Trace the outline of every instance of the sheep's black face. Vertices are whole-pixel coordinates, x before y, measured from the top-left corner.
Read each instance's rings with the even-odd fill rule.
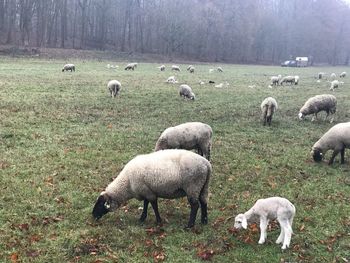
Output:
[[[322,154],[319,150],[315,149],[314,151],[313,149],[313,158],[315,162],[321,162],[323,158]]]
[[[94,218],[97,220],[110,211],[110,206],[109,201],[106,195],[100,195],[97,201],[96,202],[92,212]]]

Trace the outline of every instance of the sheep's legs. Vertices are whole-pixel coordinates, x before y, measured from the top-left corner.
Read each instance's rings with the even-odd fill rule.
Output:
[[[200,198],[201,212],[201,222],[202,224],[206,224],[208,223],[207,210],[207,203],[203,201]]]
[[[345,147],[343,148],[342,149],[340,153],[341,153],[341,164],[344,164],[345,162],[344,155],[345,157]]]
[[[149,201],[148,200],[144,200],[144,204],[143,209],[141,216],[139,220],[142,224],[143,223],[147,217],[147,213]]]
[[[341,150],[335,149],[333,153],[331,158],[330,159],[328,164],[330,165],[333,164],[334,160],[337,155]]]
[[[188,200],[190,204],[191,208],[190,216],[189,221],[187,227],[188,228],[192,228],[194,226],[198,209],[199,207],[198,201],[197,199],[189,198]]]
[[[268,220],[265,218],[261,217],[260,220],[260,238],[258,242],[260,244],[266,243],[265,242],[267,235],[267,230]]]
[[[276,241],[276,244],[279,244],[283,242],[284,240],[285,233],[284,232],[284,228],[281,227],[281,232],[279,236]]]
[[[284,234],[285,232],[282,248],[283,250],[289,247],[291,239],[292,232],[292,228],[288,220],[279,221],[281,226],[281,229],[284,229]]]
[[[151,204],[155,214],[156,218],[156,220],[157,224],[161,224],[162,220],[159,213],[158,208],[157,198],[155,201],[151,201]]]

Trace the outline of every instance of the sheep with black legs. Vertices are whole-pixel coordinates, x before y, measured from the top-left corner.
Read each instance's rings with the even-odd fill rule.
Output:
[[[292,226],[296,210],[294,205],[288,200],[284,198],[278,197],[269,197],[271,198],[261,199],[257,200],[253,207],[243,214],[240,214],[235,217],[234,227],[238,229],[242,228],[247,229],[248,223],[259,222],[260,224],[260,238],[258,244],[264,244],[267,237],[267,227],[270,220],[277,219],[281,227],[281,231],[279,236],[276,241],[276,245],[282,243],[282,250],[286,249],[290,244],[292,233],[293,233]]]
[[[130,63],[126,65],[125,70],[132,70],[135,71],[133,70],[137,67],[137,63]]]
[[[195,95],[192,90],[191,87],[185,84],[184,84],[180,86],[179,91],[179,95],[184,98],[187,98],[191,100],[195,100]]]
[[[266,98],[265,98],[260,107],[261,107],[263,123],[265,126],[267,122],[269,126],[271,125],[272,117],[274,113],[278,108],[278,106],[277,102],[274,98],[270,97]]]
[[[307,115],[314,114],[314,116],[311,121],[313,121],[317,118],[317,114],[322,111],[325,111],[327,114],[325,120],[326,120],[329,115],[330,114],[334,114],[336,111],[337,104],[337,100],[335,96],[328,94],[324,94],[320,95],[317,95],[308,99],[302,107],[299,112],[298,116],[300,120],[303,120]],[[334,119],[333,117],[330,121],[330,123],[332,123]]]
[[[340,123],[334,126],[330,129],[313,145],[311,153],[314,161],[319,162],[321,161],[328,150],[333,150],[333,154],[329,161],[329,165],[333,164],[335,158],[340,151],[341,155],[341,164],[344,164],[345,150],[346,148],[350,148],[350,122],[345,123]]]
[[[213,132],[211,127],[205,123],[197,122],[188,122],[172,127],[170,127],[164,130],[156,142],[155,151],[167,149],[184,149],[189,150],[196,149],[200,155],[210,160],[210,155],[212,142],[211,141]]]
[[[283,83],[288,83],[296,85],[298,84],[299,78],[298,76],[285,76],[287,77],[283,77],[280,81],[280,85],[283,85]]]
[[[128,162],[120,173],[107,187],[99,196],[94,206],[92,213],[95,219],[99,219],[105,214],[115,210],[127,201],[133,198],[144,201],[143,211],[140,218],[140,222],[144,222],[147,216],[148,205],[150,202],[155,214],[157,223],[160,224],[162,220],[158,210],[158,198],[173,199],[187,196],[191,209],[190,215],[187,228],[193,227],[195,223],[197,212],[200,205],[201,209],[201,223],[206,225],[208,221],[207,214],[208,190],[212,168],[210,162],[204,158],[192,152],[184,150],[175,150],[174,149],[160,151],[144,155],[140,155]]]
[[[115,80],[112,80],[108,82],[107,87],[111,95],[111,97],[116,97],[118,94],[121,88],[121,83],[119,81]]]
[[[67,71],[72,71],[70,72],[74,71],[75,73],[75,65],[73,64],[65,64],[62,69],[62,72]]]
[[[281,80],[282,76],[280,75],[276,76],[272,76],[271,79],[271,85],[279,85],[279,81]]]

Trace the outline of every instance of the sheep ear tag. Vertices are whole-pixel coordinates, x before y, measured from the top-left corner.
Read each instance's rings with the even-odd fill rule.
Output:
[[[92,212],[93,216],[96,220],[100,218],[105,214],[109,212],[110,204],[109,206],[108,196],[104,195],[100,195],[96,202]]]

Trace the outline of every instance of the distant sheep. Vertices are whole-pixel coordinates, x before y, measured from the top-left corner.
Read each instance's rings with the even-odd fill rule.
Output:
[[[185,98],[192,99],[190,100],[195,100],[195,95],[192,90],[191,87],[185,84],[184,84],[180,86],[179,91],[179,95]]]
[[[191,73],[194,73],[195,69],[194,66],[191,65],[191,66],[186,69]]]
[[[133,198],[144,201],[143,210],[140,218],[140,222],[144,222],[147,216],[148,205],[151,204],[155,214],[157,223],[160,224],[162,220],[158,210],[158,198],[173,199],[186,196],[191,208],[190,217],[186,228],[192,228],[195,223],[197,212],[200,205],[201,209],[201,224],[207,224],[208,220],[207,212],[208,192],[209,184],[212,168],[210,162],[204,158],[192,152],[184,150],[164,150],[144,155],[140,155],[128,162],[120,173],[106,188],[99,196],[94,206],[92,213],[94,218],[98,219],[107,213],[116,210],[127,201]]]
[[[199,122],[188,122],[172,127],[170,127],[163,131],[158,139],[155,147],[155,151],[167,149],[184,149],[189,150],[196,149],[200,155],[210,160],[211,142],[212,135],[213,133],[212,129],[209,125]]]
[[[223,71],[222,67],[217,67],[217,71],[219,72],[223,72]]]
[[[165,71],[165,65],[160,65],[162,66],[158,67],[160,70],[161,71]]]
[[[66,71],[70,70],[69,71],[73,72],[74,71],[75,73],[75,65],[73,64],[67,64],[63,66],[62,71],[62,72]]]
[[[127,66],[125,68],[125,70],[131,70],[135,71],[133,70],[137,67],[137,63],[131,63],[127,64]]]
[[[265,243],[267,236],[267,227],[270,220],[276,219],[279,223],[281,228],[281,232],[276,241],[276,245],[277,244],[283,243],[282,248],[284,250],[290,246],[291,237],[293,232],[292,227],[293,221],[295,214],[296,210],[294,205],[288,200],[284,198],[278,197],[269,197],[271,198],[261,199],[257,200],[253,207],[243,214],[240,214],[235,217],[235,222],[234,227],[238,229],[242,228],[247,229],[249,223],[257,221],[257,219],[260,224],[260,238],[258,242],[260,244]]]
[[[319,80],[322,79],[325,73],[323,72],[319,72],[318,74],[318,78]]]
[[[277,102],[274,98],[270,97],[267,98],[266,97],[262,103],[261,102],[261,107],[263,123],[265,126],[267,122],[269,126],[271,125],[272,117],[274,113],[278,108],[278,106]]]
[[[296,85],[298,84],[299,78],[298,76],[285,76],[287,77],[283,77],[280,82],[280,85],[283,85],[283,83],[288,83]]]
[[[171,76],[165,81],[168,83],[172,83],[173,84],[178,82],[175,77],[176,76]]]
[[[345,78],[347,73],[346,72],[342,72],[339,76],[341,78]]]
[[[115,80],[112,80],[108,82],[107,87],[111,95],[111,97],[116,97],[118,94],[121,88],[121,83],[119,81]]]
[[[314,114],[314,116],[311,121],[313,121],[317,118],[317,114],[322,111],[326,111],[327,115],[326,118],[330,115],[328,114],[333,114],[336,112],[337,100],[335,96],[328,94],[321,94],[323,95],[318,95],[310,98],[308,99],[300,110],[298,115],[300,120],[303,120],[307,115]],[[330,122],[333,122],[333,118],[332,118]]]
[[[334,91],[334,89],[339,87],[340,83],[338,80],[333,80],[332,82],[331,80],[331,85],[330,90],[333,91]]]
[[[276,76],[272,76],[271,79],[271,85],[279,85],[279,81],[281,80],[282,76],[280,75]]]
[[[333,72],[330,76],[331,79],[334,80],[336,79],[336,74],[334,73]]]
[[[172,65],[172,70],[175,71],[181,71],[179,67],[180,66],[174,65]]]
[[[340,123],[334,126],[330,129],[313,145],[311,153],[313,158],[316,162],[320,162],[328,150],[333,150],[333,154],[329,161],[329,165],[333,164],[335,158],[340,151],[341,155],[341,164],[344,164],[345,160],[344,161],[345,153],[345,148],[350,148],[350,122],[345,123]]]

